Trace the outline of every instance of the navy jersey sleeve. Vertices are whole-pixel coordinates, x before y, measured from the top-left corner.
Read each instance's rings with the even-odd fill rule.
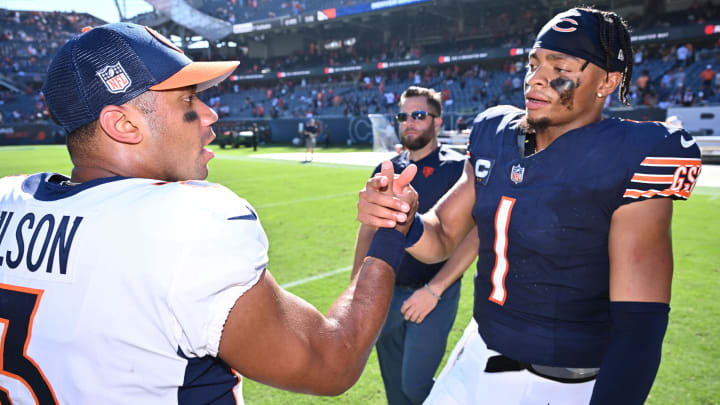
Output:
[[[507,127],[513,125],[524,112],[516,107],[508,105],[500,105],[488,109],[478,114],[473,123],[473,126],[468,141],[468,145],[471,146],[478,143],[478,138],[484,136],[501,133]],[[472,152],[472,148],[468,148],[468,157]]]
[[[514,131],[525,112],[513,106],[502,105],[490,108],[478,114],[474,121],[468,141],[467,153],[468,161],[474,170],[476,181],[484,185],[486,184],[500,156],[503,139],[506,129]]]
[[[670,127],[660,123],[645,123],[655,126],[655,131],[659,129],[665,131],[665,136],[646,154],[642,157],[625,185],[622,204],[654,198],[667,197],[674,199],[687,199],[691,194],[701,170],[701,157],[700,150],[693,137],[680,128]]]
[[[472,137],[475,133],[476,128],[490,124],[496,127],[505,127],[511,121],[524,113],[524,111],[516,107],[508,105],[501,105],[492,107],[478,114],[473,122],[473,128],[470,137]]]

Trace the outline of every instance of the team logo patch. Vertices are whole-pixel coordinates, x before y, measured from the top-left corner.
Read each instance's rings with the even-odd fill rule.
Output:
[[[525,168],[521,167],[520,164],[517,164],[512,166],[511,171],[510,178],[513,183],[518,184],[522,182],[523,180]]]
[[[570,18],[561,18],[557,23],[552,26],[552,29],[558,32],[567,33],[576,31],[577,29],[575,26],[579,25],[578,22]],[[568,26],[567,24],[562,24],[565,26],[561,26],[559,25],[564,22],[572,25]]]
[[[433,167],[429,167],[425,166],[427,167],[423,167],[422,172],[423,174],[426,178],[432,175],[434,171],[434,169]]]
[[[115,94],[119,93],[123,93],[127,91],[132,83],[130,78],[120,63],[119,61],[116,65],[109,65],[102,69],[96,72],[106,87],[108,91]]]

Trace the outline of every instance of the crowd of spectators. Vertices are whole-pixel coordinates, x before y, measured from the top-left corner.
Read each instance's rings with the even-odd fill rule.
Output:
[[[651,49],[644,47],[639,47],[635,53],[635,73],[633,82],[630,88],[630,94],[632,105],[665,108],[676,106],[694,106],[720,102],[720,74],[716,68],[720,63],[720,39],[714,45],[697,49],[693,43],[680,44],[676,46],[661,46]]]
[[[536,34],[545,22],[547,11],[536,3],[531,3],[519,13],[512,13],[501,8],[496,9],[488,8],[484,10],[482,16],[472,17],[478,24],[465,24],[462,35],[454,32],[452,26],[447,24],[421,23],[386,29],[398,29],[403,32],[393,32],[388,42],[381,30],[358,31],[354,44],[328,50],[322,42],[310,42],[305,49],[292,55],[272,58],[253,58],[245,57],[239,71],[243,73],[256,73],[262,69],[281,70],[294,70],[320,66],[328,67],[354,65],[371,62],[417,58],[428,54],[445,53],[468,53],[482,49],[494,48],[531,47]],[[688,10],[678,12],[657,14],[657,10],[663,8],[652,4],[656,0],[649,0],[648,12],[641,15],[631,15],[627,17],[635,31],[672,25],[701,24],[720,18],[720,9],[709,2],[703,7],[696,0]],[[433,42],[423,43],[422,38],[443,38]],[[683,58],[682,54],[678,52],[677,58]],[[413,38],[414,43],[409,42],[408,38]]]
[[[47,119],[47,112],[38,89],[42,83],[42,79],[51,58],[60,46],[86,26],[96,26],[105,22],[88,14],[82,14],[59,12],[0,10],[0,74],[0,78],[10,86],[3,86],[0,92],[0,122],[30,122],[40,119]]]
[[[222,117],[295,118],[322,115],[362,116],[370,113],[393,114],[400,94],[409,85],[433,87],[442,93],[445,112],[469,116],[474,112],[498,104],[523,105],[524,57],[493,64],[473,64],[425,67],[420,69],[337,75],[315,78],[298,78],[250,84],[228,81],[222,86],[202,94],[204,98]],[[0,120],[5,123],[31,121],[48,118],[37,85],[29,85],[17,80],[27,74],[44,72],[49,59],[60,45],[84,26],[102,24],[100,20],[86,14],[46,12],[19,12],[0,9],[3,31],[0,40],[0,79],[14,77],[20,91],[0,90]],[[245,59],[236,73],[258,73],[266,68],[276,71],[322,66],[339,66],[389,60],[406,59],[440,51],[464,52],[482,48],[484,41],[495,46],[527,45],[538,28],[540,9],[529,8],[516,15],[489,12],[484,30],[501,33],[482,39],[486,35],[467,28],[467,39],[450,38],[438,45],[411,46],[400,34],[388,43],[375,36],[364,37],[353,46],[328,51],[316,43],[311,43],[306,51],[286,57],[261,60]],[[638,46],[635,50],[635,70],[630,91],[632,105],[654,107],[689,106],[720,102],[720,40],[714,44],[708,42],[667,45]],[[701,7],[696,3],[683,16],[685,22],[702,24],[718,16],[712,7]],[[246,8],[255,6],[246,0],[215,0]],[[287,1],[285,7],[309,6],[311,1]],[[276,3],[282,7],[282,2],[256,0],[258,8]],[[608,107],[618,106],[617,98],[608,98]],[[664,16],[659,23],[664,24],[670,17]],[[635,19],[635,24],[643,24],[641,19]],[[511,27],[503,31],[497,27]],[[409,29],[422,29],[412,25]]]
[[[523,108],[523,79],[525,72],[525,59],[515,59],[491,69],[478,65],[454,65],[441,68],[431,67],[415,70],[379,72],[371,74],[340,75],[309,79],[281,80],[271,84],[251,84],[231,83],[208,94],[211,103],[221,116],[235,116],[247,118],[298,118],[322,115],[362,116],[369,113],[394,114],[399,96],[410,84],[431,87],[441,92],[445,111],[452,114],[469,116],[488,107],[500,104],[511,104]],[[648,48],[639,47],[630,94],[630,105],[665,108],[676,106],[694,106],[720,102],[720,40],[715,48],[703,48],[684,61],[676,59],[677,49],[688,46]],[[617,95],[613,94],[607,99],[607,107],[620,107]]]
[[[44,73],[51,58],[59,47],[85,26],[96,26],[105,22],[88,14],[82,14],[59,12],[29,11],[19,11],[0,9],[0,25],[2,29],[2,35],[0,39],[0,73]]]
[[[202,11],[217,18],[233,23],[241,23],[283,16],[295,16],[305,12],[372,2],[375,0],[189,0],[192,5]],[[514,13],[505,6],[487,6],[482,16],[473,17],[475,21],[483,21],[483,28],[476,30],[475,34],[486,32],[492,41],[505,40],[513,43],[519,40],[521,44],[526,34],[534,36],[541,23],[545,22],[548,12],[537,2],[522,3],[522,12]],[[704,4],[697,0],[685,11],[673,13],[665,13],[665,0],[645,0],[643,12],[625,16],[633,29],[645,29],[658,26],[667,26],[685,24],[702,24],[718,16],[717,7],[713,6],[712,0],[705,0]]]
[[[320,10],[342,6],[347,6],[355,4],[371,2],[373,0],[347,0],[343,1],[323,0],[201,0],[193,3],[199,3],[196,7],[200,10],[214,17],[233,23],[233,24],[260,20],[282,16],[296,16],[303,12]]]

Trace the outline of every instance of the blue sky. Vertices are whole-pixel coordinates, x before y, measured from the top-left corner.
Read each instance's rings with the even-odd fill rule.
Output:
[[[117,22],[120,18],[114,0],[0,0],[0,8],[19,10],[65,11],[86,12],[104,20],[108,22]],[[153,10],[152,6],[143,0],[118,0],[118,2],[125,11],[126,17],[131,17],[137,14]]]

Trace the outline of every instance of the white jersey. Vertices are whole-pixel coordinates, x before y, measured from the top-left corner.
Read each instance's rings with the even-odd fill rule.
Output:
[[[169,183],[137,178],[106,178],[72,186],[58,184],[62,176],[45,173],[35,175],[0,178],[0,404],[242,404],[240,376],[216,357],[224,324],[235,301],[258,281],[267,264],[267,238],[251,205],[223,186],[198,181]]]

